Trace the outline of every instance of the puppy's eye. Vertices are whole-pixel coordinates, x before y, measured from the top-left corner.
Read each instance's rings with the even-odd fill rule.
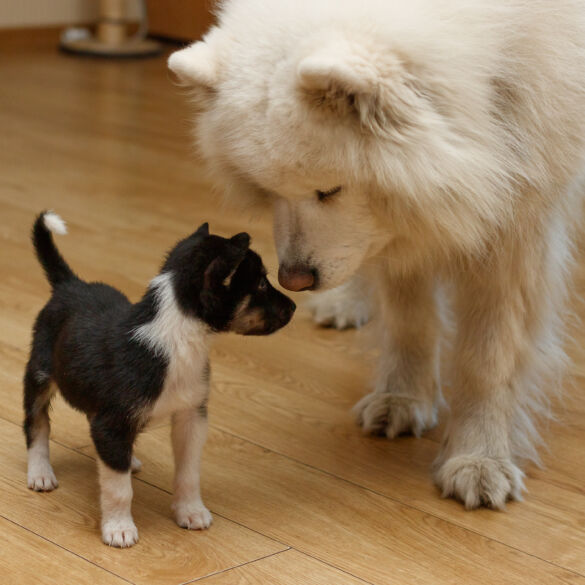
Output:
[[[260,291],[265,291],[268,287],[268,282],[266,276],[262,277],[260,281],[259,280],[258,289]]]
[[[342,188],[342,186],[338,186],[326,191],[317,190],[316,193],[317,196],[319,201],[323,201],[332,196],[340,192]]]

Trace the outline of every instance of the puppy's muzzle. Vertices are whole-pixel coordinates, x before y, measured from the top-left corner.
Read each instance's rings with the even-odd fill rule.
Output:
[[[291,319],[296,309],[296,304],[291,300],[287,298],[287,304],[279,309],[277,314],[279,322],[281,323],[280,327],[285,326]]]
[[[231,330],[237,333],[245,335],[268,335],[275,332],[288,324],[294,314],[296,307],[295,303],[285,295],[273,288],[268,301],[261,306],[258,306],[239,312],[231,322]]]
[[[275,291],[276,296],[270,308],[265,311],[265,334],[270,334],[280,329],[289,323],[296,309],[296,305],[291,299],[279,292]]]

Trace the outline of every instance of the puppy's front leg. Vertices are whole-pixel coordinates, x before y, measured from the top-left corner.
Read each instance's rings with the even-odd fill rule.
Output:
[[[172,419],[172,440],[175,462],[174,498],[173,507],[177,523],[181,527],[191,529],[204,529],[209,527],[212,521],[212,517],[209,511],[202,502],[200,491],[200,462],[202,449],[207,436],[208,425],[206,405],[202,405],[198,408],[176,412]]]
[[[364,431],[371,433],[384,433],[389,439],[408,431],[418,436],[436,424],[438,403],[440,399],[439,372],[439,347],[438,343],[439,323],[434,295],[434,282],[432,276],[425,274],[415,274],[408,276],[392,275],[385,270],[380,272],[378,284],[380,312],[379,335],[381,352],[375,390],[357,403],[354,410]]]
[[[101,521],[102,537],[104,543],[111,546],[124,548],[132,546],[138,542],[138,532],[131,514],[131,505],[133,493],[131,481],[131,470],[123,471],[117,471],[108,466],[98,456],[98,468],[100,484]]]

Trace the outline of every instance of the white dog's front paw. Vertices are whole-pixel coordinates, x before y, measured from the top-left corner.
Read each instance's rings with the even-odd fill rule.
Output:
[[[29,465],[27,476],[27,484],[29,488],[35,491],[51,491],[58,487],[58,482],[51,466],[48,462],[35,465]]]
[[[319,325],[325,327],[333,327],[339,329],[344,329],[353,327],[358,328],[367,323],[370,317],[371,301],[367,294],[363,294],[356,298],[351,289],[347,285],[343,285],[334,289],[315,294],[308,302],[308,306],[312,313],[314,321]]]
[[[212,515],[202,502],[192,504],[186,503],[184,504],[178,503],[173,506],[177,523],[180,527],[193,530],[201,530],[206,529],[212,524]]]
[[[138,458],[133,455],[132,454],[131,463],[131,471],[134,475],[134,473],[138,473],[142,468],[142,463]]]
[[[464,503],[466,509],[472,509],[482,506],[500,510],[504,509],[508,500],[522,500],[522,492],[525,488],[523,482],[524,473],[509,459],[505,458],[479,457],[467,455],[458,455],[450,458],[440,465],[435,474],[435,482],[442,491],[442,497],[454,497]]]
[[[102,539],[104,543],[110,546],[121,548],[131,547],[138,542],[138,532],[132,518],[124,518],[122,519],[113,519],[102,523]]]
[[[354,408],[358,423],[366,433],[375,434],[384,434],[391,439],[403,433],[411,433],[419,438],[424,431],[433,428],[437,423],[437,409],[434,404],[425,402],[409,397],[396,395],[389,392],[372,392],[359,401]]]

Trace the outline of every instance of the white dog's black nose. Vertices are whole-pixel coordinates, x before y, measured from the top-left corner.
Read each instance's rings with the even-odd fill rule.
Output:
[[[279,267],[278,278],[280,284],[285,288],[292,291],[300,291],[314,289],[317,283],[317,271],[309,266],[304,264],[299,264],[288,266],[283,264]]]

